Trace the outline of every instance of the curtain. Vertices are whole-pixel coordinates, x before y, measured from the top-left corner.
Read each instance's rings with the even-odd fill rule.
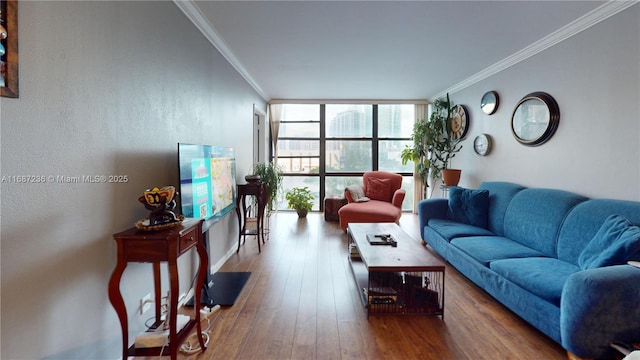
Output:
[[[278,149],[277,145],[278,141],[280,123],[282,119],[282,104],[269,104],[269,122],[272,140],[273,151],[274,157],[274,163],[277,163],[278,157]]]
[[[425,191],[425,187],[419,174],[414,171],[414,195],[413,204],[414,202],[413,211],[415,213],[417,213],[417,206],[419,201],[422,200],[422,195]],[[427,121],[427,104],[415,104],[415,122],[423,122]]]

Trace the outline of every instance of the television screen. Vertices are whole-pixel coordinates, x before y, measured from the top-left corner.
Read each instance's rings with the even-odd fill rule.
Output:
[[[236,186],[235,177],[236,173],[234,148],[178,143],[178,151],[180,186],[180,202],[182,214],[186,217],[209,219],[213,217],[222,217],[235,208],[236,196]]]

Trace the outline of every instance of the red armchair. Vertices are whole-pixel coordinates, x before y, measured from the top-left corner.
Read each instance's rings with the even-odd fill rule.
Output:
[[[405,189],[401,189],[402,181],[402,176],[394,173],[381,171],[370,171],[363,174],[363,184],[360,186],[352,186],[345,188],[345,198],[349,202],[338,210],[341,228],[345,231],[349,223],[362,223],[391,222],[398,223],[402,212],[402,203],[406,193]]]

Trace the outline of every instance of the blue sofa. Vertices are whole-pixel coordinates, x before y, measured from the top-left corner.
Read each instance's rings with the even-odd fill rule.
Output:
[[[508,182],[485,182],[476,190],[451,188],[449,199],[424,199],[417,206],[422,239],[464,275],[518,315],[561,345],[571,353],[583,358],[608,358],[613,356],[609,343],[616,340],[631,343],[640,343],[640,269],[626,263],[630,260],[640,260],[640,202],[603,199],[590,199],[570,192],[551,189],[528,188]]]

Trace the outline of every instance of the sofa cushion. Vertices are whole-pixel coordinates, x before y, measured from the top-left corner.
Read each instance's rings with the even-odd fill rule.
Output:
[[[529,248],[521,244],[506,238],[498,236],[475,236],[469,237],[454,238],[450,243],[464,252],[479,262],[488,267],[491,262],[497,260],[513,258],[540,257],[545,255],[537,251]]]
[[[429,220],[427,224],[444,238],[449,241],[454,238],[458,237],[475,236],[490,236],[494,234],[488,230],[471,225],[459,223],[451,220],[447,220],[434,218]]]
[[[402,213],[401,209],[392,205],[391,203],[377,200],[371,200],[367,202],[351,203],[342,206],[338,211],[341,228],[346,229],[349,223],[365,223],[388,222],[398,222]]]
[[[369,198],[364,195],[364,191],[362,186],[360,185],[349,185],[351,186],[347,186],[345,190],[349,192],[354,202],[365,202],[370,200]]]
[[[373,200],[390,201],[391,197],[390,190],[390,179],[368,178],[366,180],[367,182],[366,187],[365,196]]]
[[[513,197],[526,187],[517,184],[506,182],[485,182],[480,185],[478,189],[483,190],[489,190],[489,196],[488,223],[487,229],[497,235],[502,236],[504,235],[504,219],[507,208]]]
[[[564,261],[579,265],[578,261],[581,254],[588,244],[598,231],[609,215],[616,214],[623,216],[636,226],[640,226],[640,202],[624,200],[604,199],[591,199],[579,204],[570,211],[562,225],[558,238],[557,251],[557,258]]]
[[[452,220],[471,225],[483,228],[487,228],[488,211],[489,201],[489,190],[474,190],[457,187],[451,187],[449,190],[449,202],[448,215]]]
[[[634,225],[625,218],[615,214],[608,217],[597,232],[584,249],[580,256],[578,261],[579,265],[582,269],[587,269],[613,265],[623,264],[628,260],[632,259],[640,253],[640,228]]]
[[[543,253],[545,256],[557,258],[557,238],[562,224],[569,211],[578,204],[587,198],[567,191],[548,189],[528,189],[520,190],[512,199],[506,211],[504,219],[504,236]]]
[[[530,258],[508,259],[492,261],[490,265],[491,269],[505,278],[526,290],[542,298],[559,306],[563,288],[569,276],[581,270],[578,266],[554,258],[542,257],[532,257]]]

